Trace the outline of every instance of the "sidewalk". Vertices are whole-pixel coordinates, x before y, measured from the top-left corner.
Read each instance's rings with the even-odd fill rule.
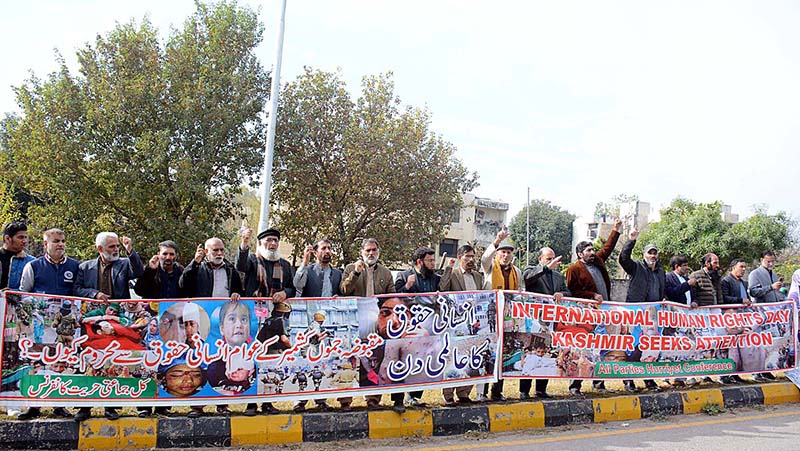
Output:
[[[387,410],[380,411],[328,412],[247,417],[243,416],[187,418],[145,418],[125,417],[113,422],[100,418],[94,418],[78,424],[70,420],[0,421],[0,449],[149,449],[154,448],[232,446],[318,442],[355,439],[463,434],[468,431],[487,431],[496,432],[595,422],[621,421],[667,415],[700,413],[705,405],[731,408],[749,405],[768,405],[800,402],[800,390],[789,381],[757,385],[727,386],[715,388],[590,399],[561,399],[461,406],[408,410],[403,415]]]

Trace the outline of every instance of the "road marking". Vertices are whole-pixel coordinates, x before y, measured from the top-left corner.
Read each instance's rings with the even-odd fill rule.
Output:
[[[607,431],[545,437],[533,439],[487,443],[483,441],[475,444],[462,444],[437,447],[415,448],[415,451],[452,451],[468,449],[477,449],[484,448],[490,445],[494,447],[514,446],[571,441],[620,435],[628,435],[642,432],[661,431],[702,426],[717,425],[750,421],[754,419],[764,419],[788,416],[799,416],[800,412],[793,411],[744,416],[733,418],[726,418],[698,421],[686,423],[638,427],[621,430]]]

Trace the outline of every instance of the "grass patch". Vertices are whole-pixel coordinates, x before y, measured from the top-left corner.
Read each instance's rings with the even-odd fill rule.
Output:
[[[707,403],[701,407],[701,412],[711,416],[715,416],[720,414],[726,412],[725,408],[716,403]]]

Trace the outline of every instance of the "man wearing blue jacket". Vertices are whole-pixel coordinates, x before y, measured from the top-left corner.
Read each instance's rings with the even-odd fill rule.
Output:
[[[78,261],[66,255],[66,239],[65,234],[62,230],[54,228],[44,232],[44,244],[45,255],[28,263],[23,270],[20,285],[20,291],[31,293],[40,293],[55,295],[72,296],[74,285],[79,265]],[[32,407],[18,416],[18,420],[27,420],[39,417],[41,412],[39,407]],[[55,407],[53,412],[57,417],[72,417],[72,414],[63,407]]]

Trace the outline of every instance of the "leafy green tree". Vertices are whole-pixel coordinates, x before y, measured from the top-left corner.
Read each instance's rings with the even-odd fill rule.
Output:
[[[60,227],[69,234],[71,253],[84,257],[93,255],[93,234],[106,229],[133,236],[139,251],[155,250],[155,243],[168,238],[176,240],[184,250],[184,259],[191,258],[195,246],[208,237],[221,232],[224,221],[240,213],[241,205],[234,201],[240,185],[256,177],[263,147],[263,128],[260,115],[267,98],[268,77],[253,52],[262,39],[263,28],[254,11],[224,1],[210,6],[198,3],[195,13],[161,45],[156,29],[146,20],[121,25],[77,51],[79,72],[73,75],[59,56],[60,69],[42,80],[34,76],[15,89],[21,115],[9,120],[5,146],[12,161],[18,187],[30,193],[32,200],[27,216],[36,228]]]
[[[773,215],[768,215],[765,208],[758,208],[754,215],[741,222],[735,224],[728,230],[724,239],[724,246],[727,251],[725,255],[726,259],[737,258],[743,258],[750,261],[754,261],[759,258],[761,253],[766,250],[780,251],[789,246],[791,242],[789,233],[792,221],[783,211]]]
[[[275,220],[289,242],[297,248],[318,238],[327,237],[336,243],[345,262],[354,261],[362,238],[375,237],[381,243],[383,260],[391,262],[408,261],[413,248],[440,241],[450,220],[449,212],[462,205],[461,193],[476,187],[477,175],[469,172],[456,157],[456,147],[430,130],[430,111],[403,105],[395,93],[391,73],[363,78],[360,98],[352,100],[339,74],[306,68],[306,72],[284,87],[280,100],[275,148],[275,169],[272,196]]]
[[[783,213],[768,215],[762,210],[746,220],[733,225],[723,221],[721,213],[722,202],[716,202],[708,204],[696,203],[686,199],[678,198],[661,211],[661,220],[651,224],[641,233],[633,255],[640,255],[644,246],[650,242],[658,246],[663,264],[667,264],[670,257],[674,254],[682,254],[688,257],[692,266],[698,268],[701,256],[712,251],[719,256],[724,266],[733,258],[742,258],[749,261],[755,261],[762,251],[770,249],[779,251],[791,244],[789,237],[790,219]]]
[[[530,212],[530,233],[528,237],[531,253],[531,264],[536,261],[536,252],[543,247],[551,247],[557,256],[563,256],[563,261],[569,261],[571,254],[573,223],[575,216],[562,208],[553,204],[546,200],[539,199],[531,201],[529,205],[522,209],[511,221],[509,228],[513,242],[517,244],[524,254],[527,233],[526,220],[529,208]]]

